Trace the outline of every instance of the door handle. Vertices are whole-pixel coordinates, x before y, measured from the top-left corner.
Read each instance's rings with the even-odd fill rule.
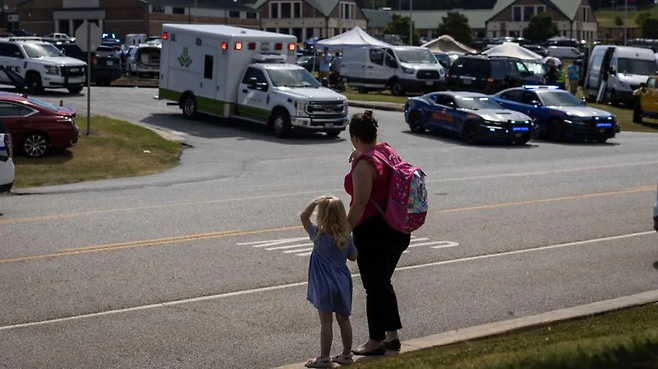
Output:
[[[242,92],[244,93],[248,93],[248,90],[247,89],[243,89]]]
[[[366,67],[369,69],[373,69],[373,67],[371,66]]]

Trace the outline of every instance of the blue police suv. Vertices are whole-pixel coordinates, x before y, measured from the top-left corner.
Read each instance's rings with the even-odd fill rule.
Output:
[[[507,89],[492,96],[494,100],[506,108],[529,115],[539,127],[539,137],[548,138],[553,141],[562,141],[566,139],[583,140],[593,140],[602,143],[615,136],[620,130],[614,115],[604,110],[588,107],[585,102],[580,100],[570,93],[555,86],[524,86],[520,87]]]
[[[521,145],[525,144],[533,137],[536,128],[531,119],[525,114],[503,108],[489,96],[481,93],[471,92],[436,92],[408,99],[404,114],[406,123],[410,126],[410,130],[415,133],[422,133],[426,130],[435,131],[441,131],[461,138],[470,144],[477,144],[483,141],[501,141]]]

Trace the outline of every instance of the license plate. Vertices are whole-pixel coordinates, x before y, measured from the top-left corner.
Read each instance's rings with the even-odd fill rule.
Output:
[[[326,123],[325,126],[325,128],[333,128],[334,126],[334,124],[332,123]]]
[[[112,61],[107,61],[107,65],[109,66],[113,66],[114,64],[114,62]]]
[[[426,85],[430,86],[433,85],[433,81],[426,81]]]
[[[522,135],[522,133],[515,133],[515,137],[521,137]]]
[[[605,131],[605,129],[604,128],[600,128],[599,131],[599,133],[604,133]]]
[[[473,82],[472,81],[468,79],[464,79],[466,80],[463,80],[464,84],[469,85]]]

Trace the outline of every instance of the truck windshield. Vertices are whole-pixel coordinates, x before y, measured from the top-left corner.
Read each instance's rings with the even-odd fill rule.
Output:
[[[322,85],[305,69],[268,69],[267,72],[274,86],[278,87],[301,88],[317,88]]]
[[[436,64],[438,63],[436,58],[429,49],[417,48],[419,49],[396,49],[395,52],[400,62],[404,63],[417,64]]]
[[[654,60],[630,59],[624,58],[620,58],[618,61],[618,73],[626,74],[645,75],[651,75],[655,74],[658,70],[658,63]]]
[[[25,43],[22,45],[25,51],[26,55],[30,58],[55,57],[59,57],[64,56],[61,51],[51,44],[41,44]]]

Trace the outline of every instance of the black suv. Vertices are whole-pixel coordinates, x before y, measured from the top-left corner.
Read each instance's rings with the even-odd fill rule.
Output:
[[[91,57],[91,81],[95,83],[98,86],[108,86],[113,82],[121,78],[123,74],[120,57],[116,56],[100,56],[97,52],[92,52]],[[82,51],[80,47],[74,43],[56,43],[55,46],[63,52],[66,56],[78,59],[87,63],[87,53]]]
[[[462,56],[453,62],[450,68],[447,84],[449,90],[456,91],[468,91],[489,94],[494,94],[505,89],[525,85],[545,85],[545,77],[533,74],[521,60],[503,57],[491,57],[479,55],[468,55]]]

